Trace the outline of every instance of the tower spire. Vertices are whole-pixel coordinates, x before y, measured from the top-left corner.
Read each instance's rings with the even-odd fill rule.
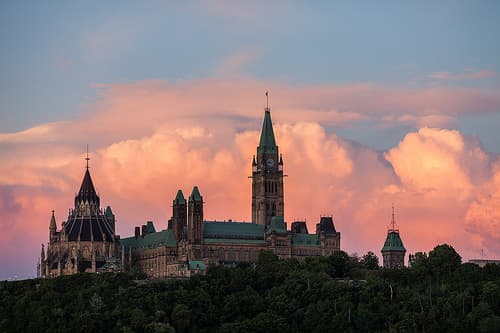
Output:
[[[269,93],[267,89],[266,92],[266,110],[269,110]]]
[[[86,167],[87,171],[89,168],[89,164],[88,166],[90,158],[89,158],[88,143],[86,146],[86,159],[85,157],[86,163]]]
[[[392,214],[390,227],[389,232],[398,232],[397,227],[396,229],[395,216],[395,212],[394,205],[392,202]]]

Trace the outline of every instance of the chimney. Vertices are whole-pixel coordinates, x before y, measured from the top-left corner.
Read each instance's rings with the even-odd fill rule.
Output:
[[[142,225],[142,237],[144,237],[147,233],[147,229],[146,225]]]
[[[140,227],[136,226],[135,229],[135,239],[137,239],[140,235]]]

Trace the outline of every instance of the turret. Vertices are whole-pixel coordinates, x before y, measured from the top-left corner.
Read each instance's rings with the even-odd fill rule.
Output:
[[[115,231],[115,215],[114,215],[110,206],[107,206],[105,211],[105,215],[107,220],[113,231],[113,234]]]
[[[45,260],[45,255],[44,244],[42,244],[41,253],[41,257],[40,255],[42,266],[43,264],[43,263]]]
[[[395,227],[394,209],[394,205],[392,208],[392,216],[391,225],[388,232],[384,245],[381,251],[383,259],[383,266],[386,268],[397,268],[404,267],[404,259],[406,251],[400,236],[399,229]]]
[[[201,244],[202,240],[203,230],[203,199],[199,191],[197,186],[195,185],[189,198],[188,209],[188,239],[190,243],[197,244]]]
[[[172,215],[172,227],[174,231],[175,237],[178,242],[185,239],[184,228],[187,227],[187,204],[184,196],[182,190],[179,189],[175,198],[173,201],[172,210],[173,210]]]
[[[49,226],[49,240],[50,244],[52,244],[56,241],[56,237],[57,227],[54,213],[56,212],[53,210],[52,209],[52,214]]]

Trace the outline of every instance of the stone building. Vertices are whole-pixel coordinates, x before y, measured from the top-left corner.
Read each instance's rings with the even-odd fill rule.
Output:
[[[400,236],[399,231],[395,226],[394,207],[392,207],[392,212],[391,227],[389,228],[387,236],[383,247],[381,251],[383,258],[383,267],[388,268],[399,268],[404,267],[404,261],[406,250],[404,246]]]
[[[135,229],[135,235],[121,240],[124,266],[127,270],[135,265],[148,275],[156,277],[175,276],[189,276],[194,270],[199,272],[209,265],[217,265],[221,264],[232,265],[239,262],[255,262],[261,250],[271,251],[281,258],[303,258],[309,256],[326,256],[340,250],[340,233],[336,231],[332,217],[322,217],[316,227],[315,233],[309,233],[306,222],[302,221],[293,222],[289,231],[283,218],[284,210],[283,159],[276,144],[270,112],[268,106],[265,111],[263,124],[257,154],[252,159],[252,222],[222,221],[204,220],[204,200],[196,185],[187,199],[179,189],[172,203],[172,216],[168,223],[168,229],[156,233],[152,222]]]
[[[309,256],[326,256],[340,250],[340,232],[336,231],[332,216],[321,217],[314,234],[309,232],[305,221],[294,221],[289,231],[284,220],[284,202],[283,159],[276,144],[271,118],[270,109],[266,106],[259,145],[252,161],[252,222],[222,221],[205,220],[203,196],[195,185],[187,199],[179,189],[172,203],[172,215],[166,230],[157,231],[152,221],[135,228],[134,236],[121,239],[115,235],[115,219],[109,207],[102,213],[98,199],[87,168],[80,191],[75,200],[75,208],[71,210],[67,222],[63,224],[61,231],[57,233],[54,216],[50,226],[50,241],[46,257],[42,247],[41,276],[54,276],[82,271],[96,272],[115,269],[128,270],[136,267],[151,277],[182,277],[203,273],[209,265],[233,265],[239,262],[255,262],[261,250],[271,251],[281,258],[303,258]]]
[[[88,272],[111,271],[120,269],[119,255],[120,243],[119,236],[115,235],[115,217],[109,205],[104,212],[100,206],[100,199],[97,194],[90,175],[87,157],[87,166],[80,189],[74,200],[74,208],[69,210],[67,220],[61,224],[61,228],[58,232],[55,215],[53,210],[49,226],[49,242],[46,250],[42,244],[39,272],[40,277],[52,277],[80,272]]]

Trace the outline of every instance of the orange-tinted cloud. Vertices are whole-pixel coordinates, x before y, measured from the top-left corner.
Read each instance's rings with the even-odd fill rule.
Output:
[[[375,116],[387,117],[401,109],[401,115],[426,116],[425,104],[446,118],[469,111],[468,105],[476,104],[492,108],[498,103],[498,98],[472,91],[463,94],[459,91],[446,90],[410,92],[383,89],[369,85],[310,87],[294,87],[248,80],[206,80],[171,83],[161,81],[99,86],[101,99],[81,118],[60,123],[44,124],[19,133],[0,134],[0,225],[4,231],[0,237],[0,264],[11,272],[22,270],[31,272],[40,244],[46,242],[51,209],[55,209],[59,228],[84,173],[83,152],[86,142],[91,146],[91,172],[102,203],[111,205],[117,217],[117,231],[123,237],[130,235],[134,226],[153,218],[158,229],[165,228],[171,213],[170,203],[179,187],[188,195],[194,185],[198,185],[206,203],[205,214],[207,219],[250,220],[251,160],[258,142],[263,113],[263,90],[270,87],[272,112],[277,139],[285,164],[285,217],[288,222],[298,219],[306,219],[311,232],[321,214],[334,214],[337,229],[342,232],[342,247],[349,252],[380,251],[389,222],[391,202],[395,202],[397,218],[408,251],[427,251],[440,242],[450,242],[465,258],[475,257],[483,247],[493,257],[500,257],[498,226],[500,185],[497,157],[484,151],[478,141],[457,131],[424,127],[407,134],[397,146],[383,153],[347,140],[326,130],[331,124],[344,125],[362,119],[371,119]],[[457,104],[452,97],[463,102]]]

